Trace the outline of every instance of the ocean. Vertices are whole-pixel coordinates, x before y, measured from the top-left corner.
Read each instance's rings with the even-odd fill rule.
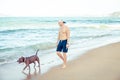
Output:
[[[58,20],[62,20],[66,21],[71,31],[71,35],[70,42],[71,44],[69,50],[68,56],[68,60],[71,60],[75,58],[79,55],[84,54],[84,52],[90,49],[94,48],[108,44],[120,41],[120,18],[106,17],[0,17],[0,66],[3,65],[16,62],[19,57],[24,56],[29,56],[34,55],[37,49],[41,49],[40,50],[38,54],[39,57],[41,62],[42,73],[46,72],[48,69],[55,65],[61,64],[61,62],[55,53],[56,53],[56,43],[58,32],[59,27],[58,24]]]

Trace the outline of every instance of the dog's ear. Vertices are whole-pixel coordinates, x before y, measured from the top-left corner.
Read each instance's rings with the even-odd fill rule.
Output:
[[[25,59],[23,56],[22,59],[23,63]]]

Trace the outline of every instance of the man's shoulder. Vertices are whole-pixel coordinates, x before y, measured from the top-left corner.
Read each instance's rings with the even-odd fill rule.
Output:
[[[65,25],[65,28],[68,29],[68,27],[69,26]]]
[[[69,30],[69,28],[66,24],[65,26],[66,30]]]

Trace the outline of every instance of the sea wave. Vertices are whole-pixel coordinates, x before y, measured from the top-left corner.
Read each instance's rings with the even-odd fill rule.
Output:
[[[24,31],[28,31],[37,30],[39,29],[31,29],[25,28],[23,29],[19,28],[17,29],[16,27],[15,29],[11,29],[1,30],[0,33],[8,33],[6,34],[11,33]]]
[[[106,37],[113,35],[111,34],[105,34],[101,35],[102,34],[98,35],[89,35],[91,36],[87,35],[89,36],[85,35],[87,36],[81,36],[77,38],[84,39],[91,39],[92,37],[92,39],[105,37],[108,36]]]
[[[1,19],[0,17],[0,56],[0,64],[7,63],[14,61],[16,61],[16,59],[22,55],[24,55],[28,56],[33,54],[36,50],[36,49],[40,49],[41,51],[39,55],[41,55],[41,54],[46,56],[47,55],[49,56],[48,52],[47,51],[55,49],[56,46],[55,41],[56,41],[58,28],[59,28],[57,23],[59,19],[62,19],[66,21],[68,26],[70,27],[71,33],[71,37],[70,42],[73,42],[72,47],[74,44],[78,47],[85,48],[90,46],[87,45],[93,46],[92,42],[97,44],[97,41],[100,45],[99,40],[105,42],[106,39],[113,39],[119,37],[120,33],[120,30],[116,29],[117,30],[110,30],[108,26],[113,26],[113,29],[116,25],[119,26],[120,20],[119,18],[113,19],[115,18],[78,18],[74,17],[76,18],[3,18]],[[45,54],[43,53],[46,53],[46,55]],[[90,42],[91,40],[91,44]],[[111,24],[112,22],[112,25]]]
[[[55,43],[47,42],[43,43],[39,43],[31,45],[24,46],[18,47],[10,47],[0,48],[0,52],[8,51],[11,50],[24,49],[33,49],[37,50],[35,49],[46,50],[51,49],[55,47]]]
[[[48,43],[40,43],[32,45],[21,47],[8,48],[0,49],[1,54],[0,55],[0,64],[4,64],[14,62],[16,61],[18,57],[25,55],[27,55],[26,52],[30,54],[28,55],[33,55],[34,51],[37,51],[35,50],[40,49],[40,51],[39,55],[42,55],[47,53],[47,51],[52,50],[54,47],[55,49],[55,43],[51,43],[47,42]]]
[[[28,30],[30,29],[20,29],[8,30],[10,29],[6,30],[0,31],[0,33],[8,33],[6,34],[13,32],[15,32]]]

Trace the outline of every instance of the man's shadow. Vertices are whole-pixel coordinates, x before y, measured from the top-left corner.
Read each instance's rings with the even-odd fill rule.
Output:
[[[38,73],[36,68],[34,68],[34,69],[34,73],[31,74],[31,73],[22,72],[25,76],[26,74],[26,78],[23,80],[31,80],[32,78],[37,79],[39,75],[40,77],[41,73],[41,70],[39,68]]]

